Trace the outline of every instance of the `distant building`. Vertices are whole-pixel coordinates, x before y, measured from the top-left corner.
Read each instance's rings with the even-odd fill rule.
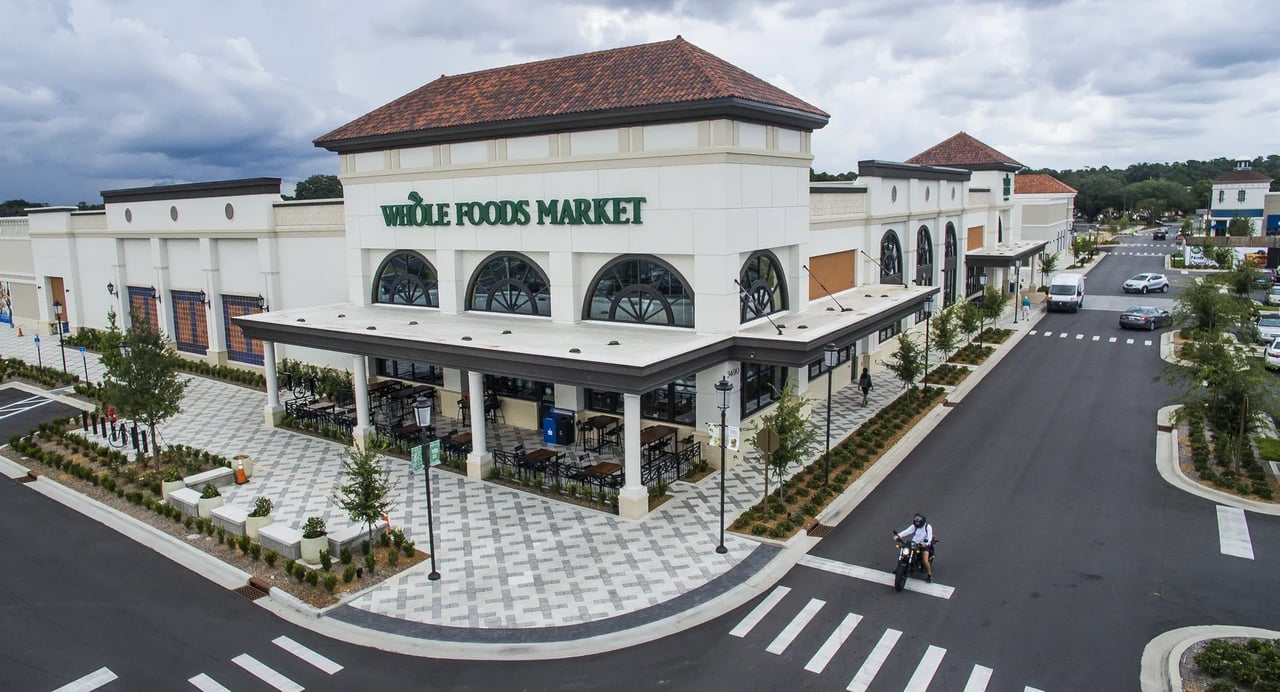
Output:
[[[1250,235],[1257,235],[1264,232],[1269,235],[1280,234],[1280,213],[1274,208],[1280,205],[1280,193],[1269,194],[1271,178],[1253,168],[1248,160],[1239,160],[1235,169],[1221,175],[1213,180],[1208,223],[1213,235],[1225,235],[1230,219],[1242,217],[1248,219],[1251,227]],[[1271,202],[1272,210],[1270,214],[1266,212],[1269,197],[1277,198]]]

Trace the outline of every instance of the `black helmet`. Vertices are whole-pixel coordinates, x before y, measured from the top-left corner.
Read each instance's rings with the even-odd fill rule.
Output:
[[[922,514],[916,513],[913,518],[912,522],[915,527],[919,528],[923,527],[926,523],[926,517]]]

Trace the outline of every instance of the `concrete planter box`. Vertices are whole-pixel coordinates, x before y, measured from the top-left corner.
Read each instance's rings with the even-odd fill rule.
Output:
[[[272,522],[272,517],[270,514],[260,517],[247,516],[244,523],[245,534],[249,536],[251,539],[258,540],[259,536],[259,530]]]
[[[245,534],[245,528],[247,516],[247,511],[240,507],[233,505],[224,505],[212,509],[210,514],[215,525],[224,528],[229,534],[237,536]]]
[[[318,564],[320,561],[320,552],[329,549],[329,539],[327,535],[314,538],[300,538],[300,551],[302,561],[312,564]]]
[[[175,481],[162,481],[161,486],[162,494],[162,498],[167,501],[171,492],[187,487],[184,481],[180,480]]]
[[[213,509],[220,507],[224,504],[224,498],[220,496],[212,498],[204,498],[202,497],[198,499],[198,516],[205,518],[210,517]]]
[[[212,484],[219,488],[228,487],[234,484],[234,470],[228,467],[221,467],[183,478],[183,481],[187,487],[201,489],[207,484]]]
[[[200,501],[200,494],[197,492],[188,488],[182,488],[170,492],[168,499],[169,503],[179,508],[184,515],[195,517],[199,515],[198,510],[198,504]]]
[[[231,466],[233,470],[233,474],[237,463],[242,464],[247,479],[253,476],[254,463],[252,458],[248,455],[236,455],[231,461]]]
[[[331,556],[335,558],[341,554],[341,549],[345,547],[355,552],[355,547],[362,541],[368,539],[368,528],[363,524],[350,524],[340,529],[328,533],[328,548]],[[386,530],[386,522],[380,520],[374,523],[373,536],[374,547],[376,547],[379,534]]]
[[[264,525],[258,529],[258,540],[265,550],[273,550],[283,558],[298,560],[301,556],[300,547],[301,535],[300,531],[284,524],[273,524]]]

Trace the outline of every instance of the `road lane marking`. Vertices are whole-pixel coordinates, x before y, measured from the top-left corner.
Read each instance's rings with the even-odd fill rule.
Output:
[[[280,636],[273,640],[274,644],[321,670],[331,675],[343,670],[343,666],[285,636]]]
[[[811,599],[806,605],[775,638],[766,649],[767,652],[779,655],[783,653],[794,639],[809,623],[826,602],[819,599]]]
[[[968,680],[963,692],[985,692],[993,672],[993,669],[979,665],[975,665]]]
[[[1053,332],[1049,331],[1046,331],[1042,334],[1046,337],[1048,337],[1052,336]]]
[[[833,573],[889,586],[893,585],[894,577],[892,573],[850,564],[811,555],[806,555],[797,562],[801,565]],[[955,588],[935,583],[928,583],[909,578],[904,586],[906,590],[950,600]]]
[[[1115,343],[1117,342],[1117,338],[1115,337],[1111,337],[1108,339],[1108,343]]]
[[[1134,339],[1130,338],[1129,338],[1124,342],[1128,345],[1130,345],[1134,344]]]
[[[1037,688],[1029,687],[1031,686],[1028,686],[1024,687],[1024,692],[1044,692],[1044,691]]]
[[[821,674],[827,665],[863,617],[849,612],[820,648],[804,667],[806,671]]]
[[[1037,330],[1033,330],[1035,329],[1029,331],[1029,334],[1033,336],[1036,335],[1037,335]]]
[[[251,674],[265,682],[281,692],[302,692],[305,688],[301,686],[247,654],[242,654],[232,659],[232,661]]]
[[[206,674],[202,673],[187,680],[192,685],[203,692],[231,692],[230,690],[214,680]]]
[[[1079,340],[1083,339],[1084,335],[1082,334],[1077,334],[1075,338],[1077,339],[1075,340]]]
[[[1244,512],[1242,509],[1218,505],[1217,509],[1220,549],[1223,554],[1253,560],[1254,555]]]
[[[0,415],[0,420],[1,420],[30,411],[53,402],[53,399],[44,399],[38,403],[25,407],[19,410],[14,410],[13,412]]]
[[[103,667],[95,671],[61,687],[53,692],[86,692],[96,689],[116,680],[117,676],[109,668]]]
[[[1092,338],[1092,341],[1096,341],[1095,342],[1100,340],[1100,336],[1096,335],[1095,334]]]
[[[1143,346],[1151,346],[1153,342],[1150,340],[1144,340]]]
[[[1069,335],[1065,332],[1063,332],[1059,334],[1060,339],[1061,338],[1065,338]]]
[[[888,628],[863,663],[846,689],[850,692],[865,692],[873,680],[901,636],[903,632]]]
[[[912,676],[905,687],[903,692],[926,692],[926,691],[942,660],[946,653],[945,649],[930,645],[926,651]]]
[[[731,631],[730,635],[738,637],[745,637],[790,591],[790,587],[778,586],[763,600]]]

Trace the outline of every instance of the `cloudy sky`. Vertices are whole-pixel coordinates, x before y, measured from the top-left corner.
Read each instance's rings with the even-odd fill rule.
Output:
[[[260,176],[284,177],[286,193],[298,179],[317,173],[336,173],[337,156],[313,147],[310,140],[445,73],[452,74],[682,36],[687,40],[832,113],[830,125],[814,134],[815,168],[832,172],[853,170],[860,159],[904,160],[962,129],[1032,167],[1072,168],[1280,153],[1280,4],[1272,0],[914,0],[744,0],[454,1],[222,0],[0,0],[6,30],[0,56],[0,198],[67,204],[99,201],[103,189]]]

